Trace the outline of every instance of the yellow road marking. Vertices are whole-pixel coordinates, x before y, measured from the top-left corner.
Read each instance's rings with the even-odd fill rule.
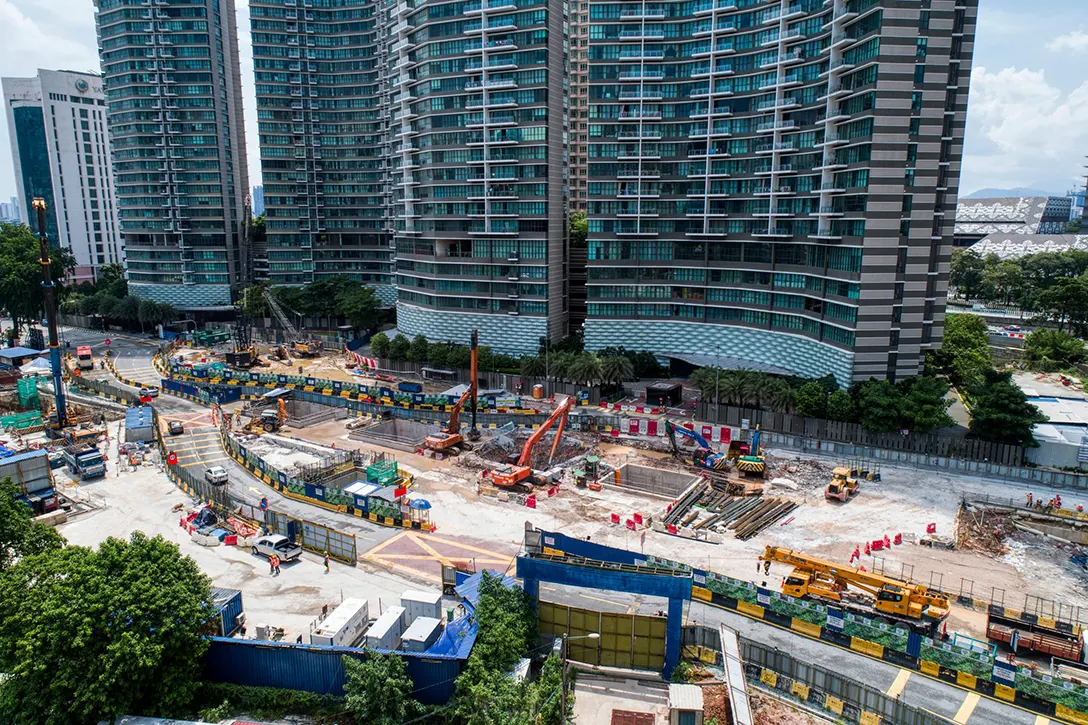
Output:
[[[374,558],[384,560],[417,560],[436,561],[435,557],[429,554],[380,554],[376,555],[372,555]],[[505,560],[493,559],[479,559],[478,557],[477,562],[500,564],[506,564]]]
[[[373,563],[396,570],[435,581],[441,581],[440,575],[430,573],[409,567],[371,557],[369,554],[364,554],[361,559],[370,561]]]
[[[201,445],[192,445],[181,447],[179,447],[179,452],[189,453],[206,450],[214,448],[221,448],[220,444],[218,442]]]
[[[452,540],[431,534],[427,536],[428,540],[432,540],[452,545],[465,550],[474,552],[489,556],[497,556],[501,554],[492,550],[488,550],[473,546],[461,543],[455,540]]]
[[[411,532],[405,531],[401,531],[367,552],[366,552],[365,556],[373,556],[388,546],[407,536]]]
[[[967,696],[954,717],[952,721],[958,725],[966,725],[981,697],[978,693],[970,692]]]
[[[420,548],[432,555],[435,560],[447,565],[452,565],[451,560],[442,555],[429,545],[422,541],[418,535],[412,534],[409,536]]]
[[[885,694],[890,698],[897,698],[904,690],[911,675],[911,672],[901,668],[894,681]]]

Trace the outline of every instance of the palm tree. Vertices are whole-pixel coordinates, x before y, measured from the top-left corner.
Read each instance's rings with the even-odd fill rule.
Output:
[[[782,413],[790,412],[793,407],[793,390],[785,380],[778,377],[774,377],[769,381],[765,395],[761,402],[764,407],[769,407],[773,412]]]
[[[742,371],[734,371],[722,373],[719,386],[722,397],[728,405],[743,405],[746,393],[747,380]]]
[[[571,367],[574,363],[575,357],[574,353],[564,352],[558,353],[548,353],[546,360],[546,364],[553,380],[569,379]]]
[[[728,374],[722,374],[719,369],[711,367],[702,367],[693,371],[689,378],[689,385],[696,388],[700,391],[700,397],[704,400],[715,396],[717,382]]]
[[[602,373],[602,365],[600,359],[592,353],[582,353],[575,356],[567,372],[568,376],[573,382],[591,385],[601,379]]]
[[[765,408],[769,407],[769,393],[771,392],[773,381],[773,377],[763,373],[753,373],[751,392],[754,407]]]
[[[629,358],[625,356],[615,355],[602,358],[600,362],[602,382],[613,383],[619,383],[634,378],[634,367]]]
[[[520,360],[521,376],[532,378],[541,377],[546,374],[546,367],[544,358],[539,356],[525,355]]]

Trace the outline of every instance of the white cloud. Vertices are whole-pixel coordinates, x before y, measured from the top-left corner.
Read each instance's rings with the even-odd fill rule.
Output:
[[[983,186],[1027,186],[1045,181],[1070,184],[1082,176],[1083,155],[1088,151],[1088,81],[1066,94],[1046,81],[1045,72],[1011,67],[992,73],[979,65],[972,73],[968,116],[976,135],[992,144],[998,153],[980,153],[969,147],[965,156],[963,187],[965,191]]]
[[[1058,52],[1068,51],[1074,53],[1083,53],[1088,52],[1088,33],[1078,30],[1056,37],[1046,43],[1046,48],[1051,51]]]

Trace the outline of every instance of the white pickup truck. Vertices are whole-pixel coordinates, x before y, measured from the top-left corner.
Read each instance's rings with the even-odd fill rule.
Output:
[[[214,485],[222,485],[227,484],[229,480],[228,475],[225,469],[219,466],[215,466],[206,469],[204,473],[204,477],[206,481]]]

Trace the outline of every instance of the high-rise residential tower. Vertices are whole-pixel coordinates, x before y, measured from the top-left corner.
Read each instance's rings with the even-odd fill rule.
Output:
[[[632,2],[592,1],[590,7],[590,69],[588,305],[585,338],[589,350],[617,344],[699,364],[719,364],[817,376],[832,373],[841,382],[918,374],[927,348],[940,346],[978,0],[700,0]]]
[[[564,0],[473,0],[454,2],[400,0],[387,9],[392,34],[390,52],[393,217],[397,264],[399,330],[440,339],[467,340],[473,328],[494,349],[510,353],[536,352],[541,337],[556,341],[567,333],[566,241],[567,83],[568,22]]]
[[[99,75],[84,72],[40,70],[35,78],[2,78],[5,111],[10,133],[18,194],[16,218],[26,219],[37,233],[37,216],[30,212],[32,198],[43,197],[47,202],[46,230],[52,243],[70,249],[76,261],[73,282],[92,282],[101,266],[122,261],[123,255],[113,177],[110,165],[110,144],[105,121],[105,97]]]
[[[130,292],[137,296],[171,304],[180,309],[212,308],[230,304],[238,280],[243,200],[249,189],[244,129],[234,0],[96,0],[99,49],[108,100],[108,121]]]
[[[385,153],[388,106],[382,109],[383,87],[377,52],[386,29],[380,26],[379,3],[372,0],[250,0],[267,236],[268,280],[274,284],[303,284],[335,276],[348,276],[371,286],[388,305],[395,301],[391,237],[387,224],[388,160]]]

